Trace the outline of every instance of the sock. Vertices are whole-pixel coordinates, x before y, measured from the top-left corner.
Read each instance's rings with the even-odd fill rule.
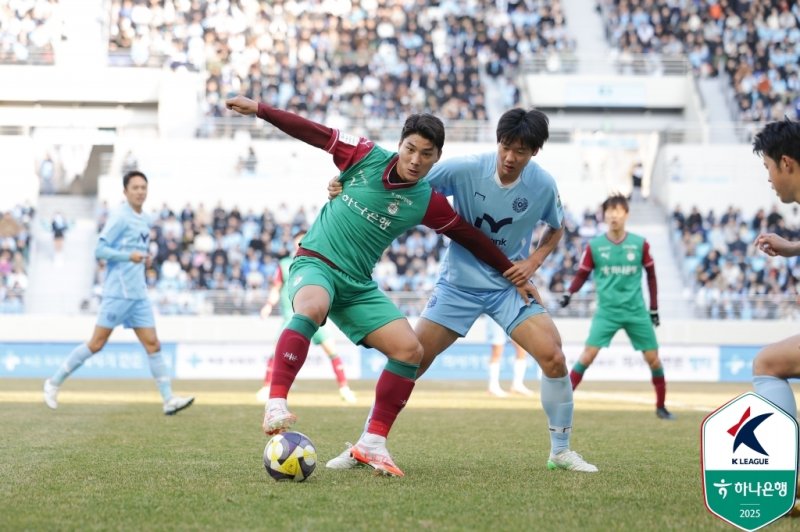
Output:
[[[570,380],[567,376],[556,378],[549,378],[543,375],[541,383],[541,402],[548,419],[551,443],[551,454],[557,454],[562,451],[568,449],[573,418],[573,406],[572,388],[570,384]]]
[[[652,382],[654,386],[656,394],[656,408],[663,408],[665,404],[666,386],[663,367],[651,371],[652,373]]]
[[[524,387],[524,378],[527,366],[527,359],[515,359],[513,370],[513,376],[512,387]]]
[[[773,403],[785,411],[792,416],[796,418],[797,412],[795,397],[788,380],[772,376],[758,375],[753,377],[754,388],[755,392]]]
[[[148,360],[150,367],[151,373],[155,380],[163,401],[169,400],[172,396],[171,382],[170,378],[169,369],[166,364],[160,351],[148,355]]]
[[[577,388],[583,377],[584,373],[587,368],[588,367],[579,362],[577,361],[570,372],[570,379],[573,390]]]
[[[310,344],[310,339],[319,327],[314,321],[303,315],[295,314],[281,334],[276,345],[272,382],[270,389],[270,398],[287,398],[289,390],[306,359]]]
[[[416,372],[419,366],[389,359],[376,385],[375,401],[367,430],[370,434],[387,437],[396,418],[407,403],[415,384]]]
[[[269,387],[271,384],[275,361],[275,357],[274,355],[269,358],[267,362],[267,367],[265,375],[263,382],[263,387]]]
[[[500,362],[489,363],[489,388],[492,389],[496,388],[500,388],[499,376],[500,374]]]
[[[347,379],[344,372],[344,368],[343,363],[341,359],[338,355],[332,355],[330,358],[331,363],[339,388],[347,386]]]
[[[67,358],[64,362],[50,379],[51,383],[54,385],[59,386],[63,383],[65,379],[81,366],[87,359],[93,355],[86,343],[82,343],[71,351]]]

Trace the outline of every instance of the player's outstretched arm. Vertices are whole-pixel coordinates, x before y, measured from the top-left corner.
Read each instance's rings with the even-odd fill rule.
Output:
[[[290,112],[277,109],[266,104],[257,102],[244,96],[240,95],[226,100],[226,107],[243,115],[256,115],[291,136],[306,143],[324,150],[330,142],[334,133],[333,129]]]
[[[800,242],[792,242],[774,233],[763,233],[758,236],[755,241],[755,246],[761,251],[770,256],[779,256],[788,257],[800,255]]]

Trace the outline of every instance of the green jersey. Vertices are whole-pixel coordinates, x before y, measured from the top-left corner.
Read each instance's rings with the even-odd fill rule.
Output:
[[[397,154],[375,145],[365,157],[342,172],[339,178],[343,186],[341,194],[323,206],[317,218],[302,241],[302,248],[318,253],[329,260],[344,272],[359,280],[370,280],[373,269],[384,251],[396,237],[422,222],[431,201],[432,189],[426,181],[419,181],[414,186],[392,184],[388,182],[389,166]]]
[[[598,311],[618,313],[646,312],[642,289],[642,266],[648,266],[652,261],[647,250],[648,246],[644,237],[628,232],[621,242],[612,242],[605,234],[595,237],[590,241],[581,265],[581,269],[594,268],[594,281],[597,293]]]

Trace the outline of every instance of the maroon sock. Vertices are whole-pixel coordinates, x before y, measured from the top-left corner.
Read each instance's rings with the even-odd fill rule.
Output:
[[[263,386],[267,387],[271,385],[273,370],[274,370],[275,358],[273,355],[267,362],[267,367],[263,383]]]
[[[297,374],[303,366],[309,350],[310,340],[301,334],[291,329],[285,328],[280,336],[275,349],[273,375],[270,390],[270,398],[286,398]]]
[[[581,381],[583,377],[583,373],[576,372],[574,369],[570,371],[570,380],[572,385],[572,389],[575,390]]]
[[[396,418],[407,402],[414,388],[415,381],[388,371],[384,369],[377,382],[375,402],[367,431],[372,434],[387,437]]]
[[[652,382],[654,386],[656,394],[656,407],[661,408],[665,406],[666,385],[664,375],[660,376],[652,376]]]
[[[341,359],[338,355],[330,358],[332,367],[336,377],[336,380],[340,388],[342,387],[347,386],[347,380],[344,371],[344,367]]]

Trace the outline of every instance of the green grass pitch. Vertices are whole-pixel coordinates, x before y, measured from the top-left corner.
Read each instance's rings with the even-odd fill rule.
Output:
[[[41,401],[41,380],[0,380],[0,530],[319,530],[554,531],[577,530],[724,530],[733,528],[710,514],[703,503],[699,454],[701,422],[707,413],[751,387],[747,385],[669,383],[668,404],[679,418],[669,423],[655,418],[650,383],[584,383],[576,393],[576,411],[572,447],[601,469],[596,475],[545,469],[550,443],[538,397],[497,399],[484,392],[484,383],[421,381],[390,435],[389,448],[406,478],[375,477],[368,469],[330,471],[323,464],[357,438],[372,397],[373,382],[353,382],[360,399],[355,406],[340,402],[333,381],[297,381],[289,402],[299,419],[295,428],[311,437],[321,459],[314,474],[304,483],[275,482],[263,470],[262,453],[267,440],[260,430],[263,409],[254,401],[258,382],[176,381],[176,391],[197,395],[194,406],[174,417],[163,416],[153,381],[107,381],[72,379],[63,387],[58,411],[48,410]],[[769,530],[797,530],[800,522],[784,518],[770,526]]]

